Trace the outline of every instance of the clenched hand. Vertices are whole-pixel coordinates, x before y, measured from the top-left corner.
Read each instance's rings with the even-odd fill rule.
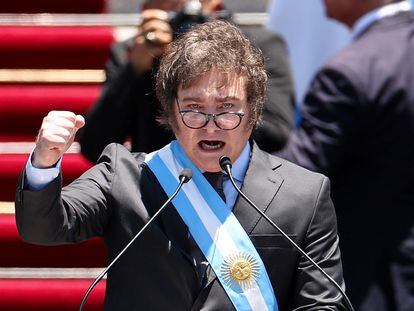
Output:
[[[73,142],[77,131],[84,126],[85,122],[84,118],[81,116],[69,111],[52,111],[44,118],[36,140],[36,146],[33,153],[32,160],[33,167],[42,168],[52,167],[68,149]]]

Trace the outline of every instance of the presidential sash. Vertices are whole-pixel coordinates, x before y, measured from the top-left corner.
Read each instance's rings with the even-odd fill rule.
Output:
[[[192,236],[210,264],[230,299],[237,310],[278,311],[277,303],[271,283],[261,259],[247,234],[231,211],[195,165],[189,159],[177,141],[173,141],[172,143],[157,151],[147,155],[145,161],[158,180],[169,197],[173,193],[179,182],[178,177],[183,168],[190,168],[193,172],[193,179],[184,185],[182,190],[172,202],[181,217],[188,227]]]

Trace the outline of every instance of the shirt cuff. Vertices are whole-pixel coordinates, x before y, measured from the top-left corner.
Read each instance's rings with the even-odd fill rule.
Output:
[[[25,189],[37,191],[43,189],[55,179],[57,178],[60,172],[62,157],[59,160],[54,167],[46,168],[37,168],[33,166],[31,162],[32,156],[33,150],[26,164],[25,171],[26,176],[25,181]]]

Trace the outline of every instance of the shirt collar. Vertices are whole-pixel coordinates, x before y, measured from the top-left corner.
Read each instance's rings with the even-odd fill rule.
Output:
[[[251,151],[250,143],[248,142],[247,142],[244,148],[239,156],[233,164],[232,168],[233,178],[242,183],[243,181],[249,164]]]
[[[364,15],[358,19],[353,28],[351,35],[354,40],[361,35],[363,31],[364,31],[371,25],[375,22],[383,18],[395,15],[401,12],[404,12],[412,10],[412,4],[406,0],[386,5],[373,10]]]

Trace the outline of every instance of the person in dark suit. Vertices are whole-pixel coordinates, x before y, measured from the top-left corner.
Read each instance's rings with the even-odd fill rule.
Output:
[[[113,45],[111,55],[106,65],[106,80],[99,99],[89,112],[86,118],[86,125],[80,132],[81,153],[94,163],[106,145],[112,142],[124,143],[128,139],[131,145],[131,151],[150,152],[160,148],[169,142],[172,138],[170,131],[164,129],[156,120],[159,114],[160,107],[155,94],[155,75],[158,65],[158,58],[173,37],[173,30],[168,18],[166,11],[178,11],[183,8],[185,1],[170,0],[166,1],[151,0],[144,3],[142,15],[142,21],[138,28],[137,36],[128,40]],[[265,104],[262,122],[254,131],[253,137],[261,148],[269,152],[278,150],[283,147],[286,142],[293,125],[294,115],[294,105],[293,86],[288,59],[288,53],[284,42],[280,36],[268,32],[263,26],[241,26],[242,31],[259,48],[263,51],[266,59],[266,68],[269,74],[268,87],[268,98]],[[221,18],[230,19],[229,13],[223,10],[222,0],[206,0],[201,2],[203,13],[212,18]],[[180,22],[176,18],[174,24],[185,24],[185,21]]]
[[[337,289],[331,284],[271,226],[236,193],[229,180],[211,182],[212,188],[204,175],[223,177],[218,159],[225,154],[232,160],[236,182],[249,197],[344,288],[334,208],[329,193],[329,180],[322,175],[309,171],[262,151],[249,137],[260,116],[264,100],[267,77],[262,54],[242,34],[238,28],[224,21],[215,20],[197,26],[169,46],[162,59],[157,77],[157,95],[163,108],[160,122],[173,130],[176,140],[152,154],[130,152],[121,145],[113,143],[104,150],[97,164],[72,183],[62,189],[59,160],[73,141],[76,131],[84,125],[84,117],[65,111],[52,111],[44,120],[33,152],[22,175],[16,195],[16,222],[21,236],[28,242],[46,244],[74,243],[95,236],[103,237],[111,261],[166,200],[177,183],[180,167],[192,168],[193,179],[182,187],[182,192],[112,268],[108,275],[105,302],[105,310],[259,310],[288,310],[345,310],[342,299]]]
[[[332,181],[332,197],[336,208],[345,279],[350,297],[358,310],[414,310],[414,279],[403,266],[414,266],[414,254],[402,246],[407,245],[406,239],[414,222],[414,146],[411,142],[414,135],[414,19],[409,2],[348,0],[340,1],[325,1],[328,16],[353,28],[354,41],[342,51],[325,63],[314,79],[301,109],[303,120],[294,130],[288,144],[280,156],[309,169],[326,174]]]

